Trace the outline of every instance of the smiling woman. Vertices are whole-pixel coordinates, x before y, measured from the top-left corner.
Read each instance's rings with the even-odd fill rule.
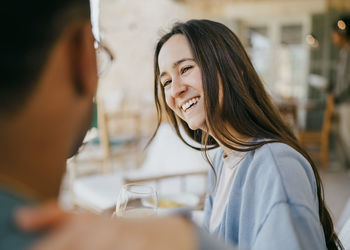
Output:
[[[154,57],[155,90],[155,101],[158,113],[158,128],[162,120],[163,108],[180,138],[187,144],[179,132],[181,126],[190,137],[202,145],[197,149],[205,152],[209,149],[221,147],[212,161],[207,158],[213,169],[209,176],[211,183],[210,192],[205,205],[204,227],[226,241],[244,249],[343,249],[334,231],[331,218],[325,206],[321,181],[316,168],[308,154],[301,148],[292,132],[282,120],[266,92],[242,45],[234,33],[222,24],[207,20],[191,20],[187,22],[175,24],[171,31],[163,36],[157,44]]]
[[[189,44],[183,35],[175,35],[170,38],[159,53],[159,68],[161,73],[160,76],[160,82],[164,90],[167,105],[180,117],[185,121],[192,130],[204,128],[205,122],[205,112],[203,100],[203,90],[201,76],[201,72],[199,67],[193,58],[192,52]]]

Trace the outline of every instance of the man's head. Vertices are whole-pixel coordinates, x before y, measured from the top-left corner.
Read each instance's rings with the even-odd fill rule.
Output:
[[[333,25],[332,37],[333,43],[337,46],[341,48],[348,47],[350,44],[350,16],[342,16],[344,17],[340,17]]]
[[[89,0],[32,0],[30,1],[7,1],[2,4],[0,18],[2,25],[2,34],[6,36],[1,39],[1,45],[0,114],[0,168],[2,173],[24,179],[27,175],[44,177],[48,178],[33,181],[47,182],[47,186],[57,189],[64,169],[64,162],[66,158],[76,151],[90,125],[92,110],[92,100],[96,90],[97,80],[95,51],[93,46],[94,40],[91,29]],[[58,191],[48,189],[46,196]],[[27,183],[28,187],[34,183]]]

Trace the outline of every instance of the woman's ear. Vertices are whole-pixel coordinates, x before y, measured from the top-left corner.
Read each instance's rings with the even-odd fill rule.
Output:
[[[94,96],[97,88],[97,72],[96,53],[94,47],[94,38],[92,32],[92,28],[90,23],[86,21],[76,33],[73,42],[73,47],[72,51],[73,57],[72,63],[74,80],[75,87],[79,94],[91,96]]]

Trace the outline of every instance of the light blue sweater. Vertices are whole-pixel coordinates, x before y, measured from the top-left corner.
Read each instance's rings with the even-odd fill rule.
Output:
[[[318,203],[316,181],[311,166],[303,156],[288,145],[280,143],[269,143],[256,150],[248,152],[238,169],[221,222],[214,232],[218,237],[239,247],[239,249],[280,250],[314,249],[321,250],[326,248],[324,235],[318,212]],[[216,188],[206,200],[205,209],[204,225],[208,230]],[[215,156],[213,163],[219,178],[223,164],[223,153],[221,149]],[[210,170],[209,179],[211,187],[214,183],[214,173]]]

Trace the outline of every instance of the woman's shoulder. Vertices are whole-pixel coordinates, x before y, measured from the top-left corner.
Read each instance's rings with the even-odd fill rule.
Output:
[[[284,143],[278,142],[270,142],[272,143],[267,143],[255,150],[254,155],[252,160],[258,163],[259,162],[264,163],[269,163],[267,167],[269,166],[277,170],[279,169],[282,171],[288,167],[286,166],[291,166],[294,168],[297,166],[301,167],[305,169],[310,169],[311,167],[309,162],[302,154],[292,147]]]
[[[265,140],[267,143],[257,149],[257,152],[264,152],[264,153],[268,152],[273,154],[286,153],[286,152],[293,153],[300,153],[297,151],[289,145],[285,143],[281,142],[268,142],[268,140]]]
[[[293,172],[297,168],[303,169],[307,171],[312,171],[311,165],[307,159],[299,152],[290,146],[284,143],[280,142],[270,142],[272,143],[267,143],[255,150],[247,152],[244,160],[242,165],[249,165],[249,169],[245,169],[251,171],[255,168],[261,169],[263,165],[263,171],[265,172],[269,169],[276,172],[287,171],[289,167],[293,168]],[[212,160],[213,166],[218,172],[223,163],[223,159],[224,151],[219,147],[213,155]]]
[[[253,189],[258,190],[268,190],[269,194],[275,193],[275,194],[279,193],[278,197],[292,202],[303,203],[308,203],[307,199],[316,199],[317,189],[314,173],[311,166],[307,159],[300,153],[289,145],[282,143],[274,143],[268,143],[253,152],[252,153],[249,160],[247,160],[245,168],[241,168],[240,179],[251,189],[254,185]]]
[[[305,173],[308,175],[313,173],[310,163],[303,155],[292,147],[284,143],[276,142],[270,142],[272,143],[267,143],[262,146],[255,151],[251,160],[251,168],[256,168],[263,169],[264,172],[268,171],[270,175],[273,172],[282,178],[289,178],[294,175],[299,174],[299,172]]]

